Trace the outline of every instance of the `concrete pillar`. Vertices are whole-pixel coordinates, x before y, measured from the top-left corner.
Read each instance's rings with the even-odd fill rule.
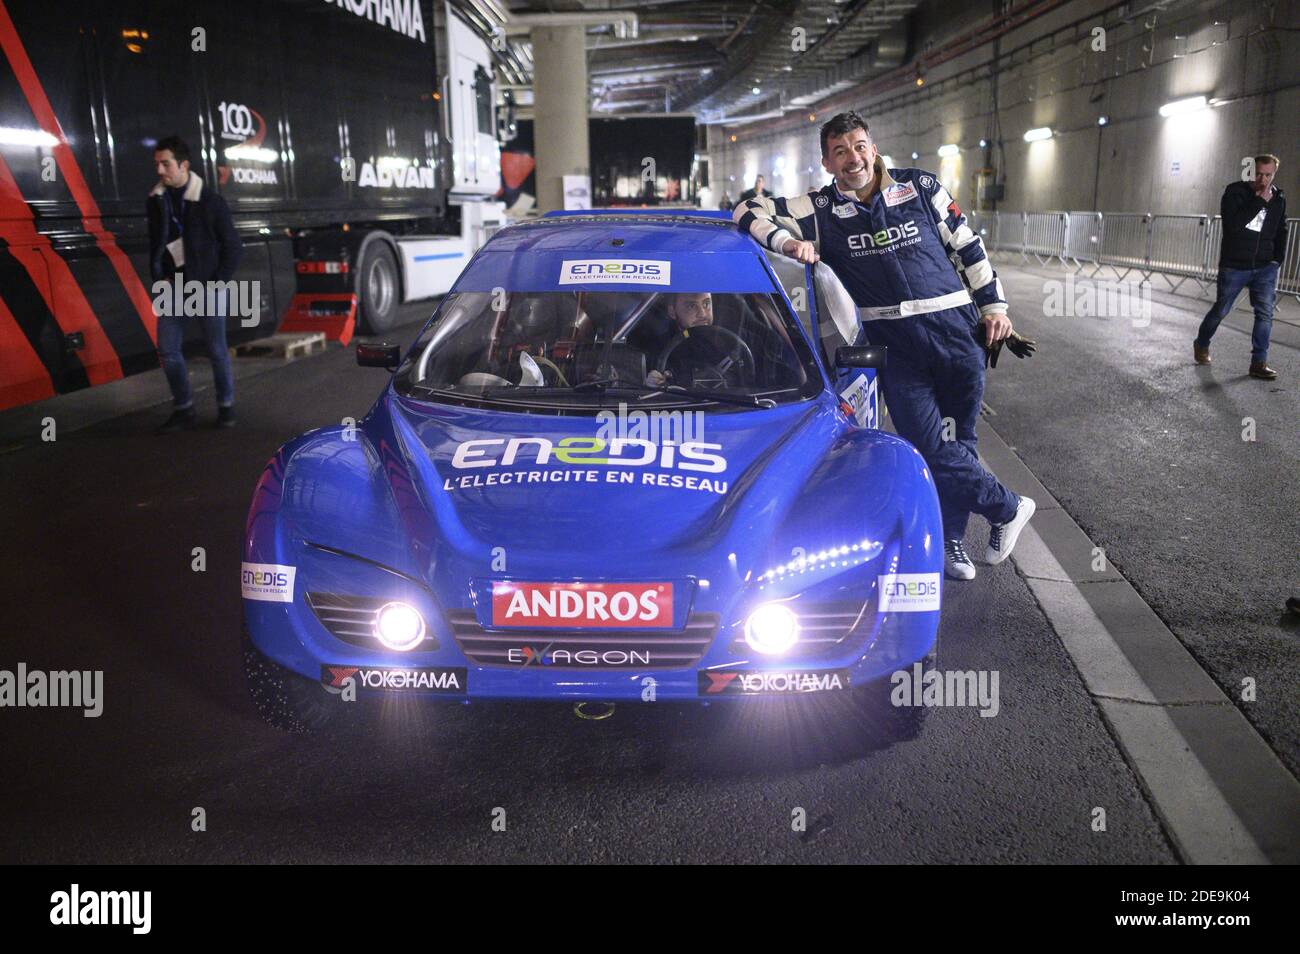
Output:
[[[590,175],[588,123],[589,97],[584,25],[568,26],[534,26],[531,31],[534,67],[533,105],[538,207],[542,212],[564,208],[562,175]]]

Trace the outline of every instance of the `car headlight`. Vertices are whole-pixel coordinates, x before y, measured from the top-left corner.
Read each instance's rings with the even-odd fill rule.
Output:
[[[422,616],[416,608],[405,602],[396,601],[385,604],[376,612],[374,626],[375,635],[384,646],[395,651],[407,651],[413,649],[423,640],[425,633],[425,623]]]
[[[756,652],[768,655],[782,654],[792,648],[798,640],[799,633],[798,618],[790,608],[780,603],[768,603],[760,606],[751,613],[745,623],[745,638],[748,645]]]

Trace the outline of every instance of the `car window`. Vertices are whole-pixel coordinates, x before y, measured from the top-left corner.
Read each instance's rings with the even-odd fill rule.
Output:
[[[449,296],[410,351],[396,377],[399,390],[425,399],[543,405],[577,410],[602,406],[601,393],[613,387],[645,389],[664,386],[730,399],[758,397],[778,403],[808,399],[822,389],[822,375],[792,313],[779,295],[768,293],[574,292],[498,292],[467,292]],[[679,395],[644,395],[642,403],[683,400]]]
[[[836,351],[841,346],[858,344],[863,336],[862,327],[857,305],[832,269],[820,261],[813,266],[813,280],[819,338],[829,368]]]

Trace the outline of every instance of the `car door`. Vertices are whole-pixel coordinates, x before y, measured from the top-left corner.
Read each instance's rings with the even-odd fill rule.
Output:
[[[812,329],[837,392],[860,427],[879,428],[880,422],[877,371],[873,368],[842,368],[835,365],[835,354],[840,347],[862,345],[864,336],[857,307],[835,273],[825,263],[819,262],[804,269],[807,295],[810,304]]]
[[[800,265],[792,259],[769,250],[763,250],[791,302],[802,326],[815,344],[840,398],[846,403],[859,426],[877,428],[880,424],[877,372],[872,368],[836,368],[835,355],[839,347],[862,345],[864,337],[856,305],[830,266],[820,262],[811,266]]]

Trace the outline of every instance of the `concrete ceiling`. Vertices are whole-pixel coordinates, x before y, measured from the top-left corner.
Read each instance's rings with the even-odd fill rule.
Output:
[[[739,123],[796,109],[902,64],[908,56],[909,17],[921,0],[453,0],[486,32],[496,31],[502,39],[500,78],[526,113],[531,102],[532,51],[525,25],[553,14],[582,14],[585,25],[592,112],[616,115],[636,113],[693,113],[702,123]]]

